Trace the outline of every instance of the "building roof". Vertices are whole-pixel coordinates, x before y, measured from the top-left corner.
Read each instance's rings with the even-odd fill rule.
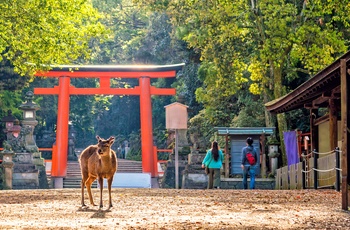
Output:
[[[274,134],[275,130],[275,127],[241,127],[237,128],[225,127],[216,127],[214,128],[218,131],[218,135],[230,135],[228,136],[235,135],[259,135],[263,134],[270,135]]]
[[[172,107],[175,106],[179,106],[187,108],[189,108],[189,106],[183,104],[178,102],[173,102],[175,103],[172,103],[168,105],[164,106],[164,108]]]
[[[148,77],[152,78],[171,77],[175,77],[177,72],[181,70],[185,65],[185,63],[179,63],[181,64],[161,65],[64,65],[50,66],[50,69],[45,71],[39,71],[35,73],[35,76],[52,77],[58,77],[67,76],[75,78],[79,77],[86,78],[108,77],[110,78],[114,77],[115,78],[121,77],[122,78],[133,78]]]
[[[347,68],[350,68],[350,51],[346,53],[330,65],[325,68],[318,73],[313,77],[288,94],[284,96],[269,102],[265,104],[265,108],[272,113],[281,113],[305,107],[305,105],[310,104],[316,99],[328,94],[338,87],[340,92],[340,60],[345,58]]]

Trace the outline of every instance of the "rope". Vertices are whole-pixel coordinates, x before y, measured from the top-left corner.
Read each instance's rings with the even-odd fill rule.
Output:
[[[332,150],[332,151],[321,153],[314,151],[312,152],[319,155],[325,155],[335,152],[335,150]]]
[[[325,178],[321,179],[323,178],[318,178],[318,181],[325,181],[329,180],[336,177],[335,176],[334,174],[333,176],[327,177],[329,178]]]
[[[342,169],[338,168],[327,169],[321,170],[323,169],[317,169],[313,168],[307,171],[302,170],[303,173],[309,173],[314,170],[314,171],[321,172],[330,172],[334,170],[337,170],[342,171]]]
[[[310,153],[309,154],[305,154],[307,155],[304,154],[300,155],[304,158],[309,157],[313,155]]]
[[[309,172],[313,171],[313,169],[311,169],[307,171],[301,170],[303,173],[311,173]]]
[[[323,170],[322,169],[318,169],[312,168],[314,170],[318,172],[329,172],[335,170],[335,168]]]

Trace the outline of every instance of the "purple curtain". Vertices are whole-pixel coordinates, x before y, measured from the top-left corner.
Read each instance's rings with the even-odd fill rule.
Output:
[[[288,166],[295,164],[300,162],[298,154],[297,138],[297,134],[296,131],[286,131],[288,132],[283,132],[285,146],[286,150],[287,160]]]

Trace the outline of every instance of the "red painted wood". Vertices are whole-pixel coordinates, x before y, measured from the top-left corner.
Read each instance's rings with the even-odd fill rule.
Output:
[[[141,139],[142,147],[141,145],[142,157],[142,164],[143,172],[150,173],[153,178],[155,176],[154,169],[153,145],[152,117],[151,97],[150,90],[150,78],[146,77],[141,77],[139,80],[139,84],[141,88],[140,101],[140,108],[141,130]]]
[[[57,126],[56,135],[56,139],[57,151],[53,151],[52,158],[52,170],[51,175],[54,177],[65,177],[67,169],[68,141],[68,133],[69,111],[69,96],[70,96],[69,92],[70,78],[68,77],[59,77],[59,86],[58,107]]]
[[[176,77],[176,70],[162,71],[147,71],[147,69],[139,71],[126,71],[109,71],[103,72],[107,69],[103,68],[96,71],[77,70],[73,71],[51,70],[47,72],[37,72],[34,76],[59,77],[59,85],[52,88],[34,88],[34,94],[51,95],[58,95],[58,116],[57,121],[56,144],[58,146],[53,146],[52,161],[52,177],[66,177],[67,161],[68,137],[69,105],[69,95],[140,95],[141,137],[142,151],[142,162],[143,172],[151,173],[152,177],[157,176],[157,151],[154,151],[153,145],[152,116],[151,95],[175,95],[177,90],[170,88],[158,88],[151,86],[150,79],[153,78]],[[70,85],[70,78],[100,78],[100,88],[77,88]],[[111,88],[110,83],[111,78],[139,78],[139,85],[132,88]]]
[[[174,70],[175,71],[153,72],[145,72],[147,71],[141,72],[88,72],[78,71],[74,72],[64,71],[59,71],[39,72],[35,73],[35,76],[50,77],[55,77],[55,78],[63,76],[68,76],[76,78],[98,78],[102,77],[102,78],[106,77],[115,78],[138,78],[142,76],[146,76],[150,78],[166,78],[175,77],[176,75],[176,71]]]

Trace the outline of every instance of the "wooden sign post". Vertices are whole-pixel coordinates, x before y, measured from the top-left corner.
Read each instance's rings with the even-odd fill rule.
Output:
[[[178,139],[179,141],[178,134],[178,130],[181,129],[187,129],[188,115],[187,108],[189,107],[183,104],[176,102],[169,105],[165,106],[166,112],[166,128],[169,129],[174,129],[175,131],[175,188],[178,189],[179,187],[179,173],[178,154]]]

